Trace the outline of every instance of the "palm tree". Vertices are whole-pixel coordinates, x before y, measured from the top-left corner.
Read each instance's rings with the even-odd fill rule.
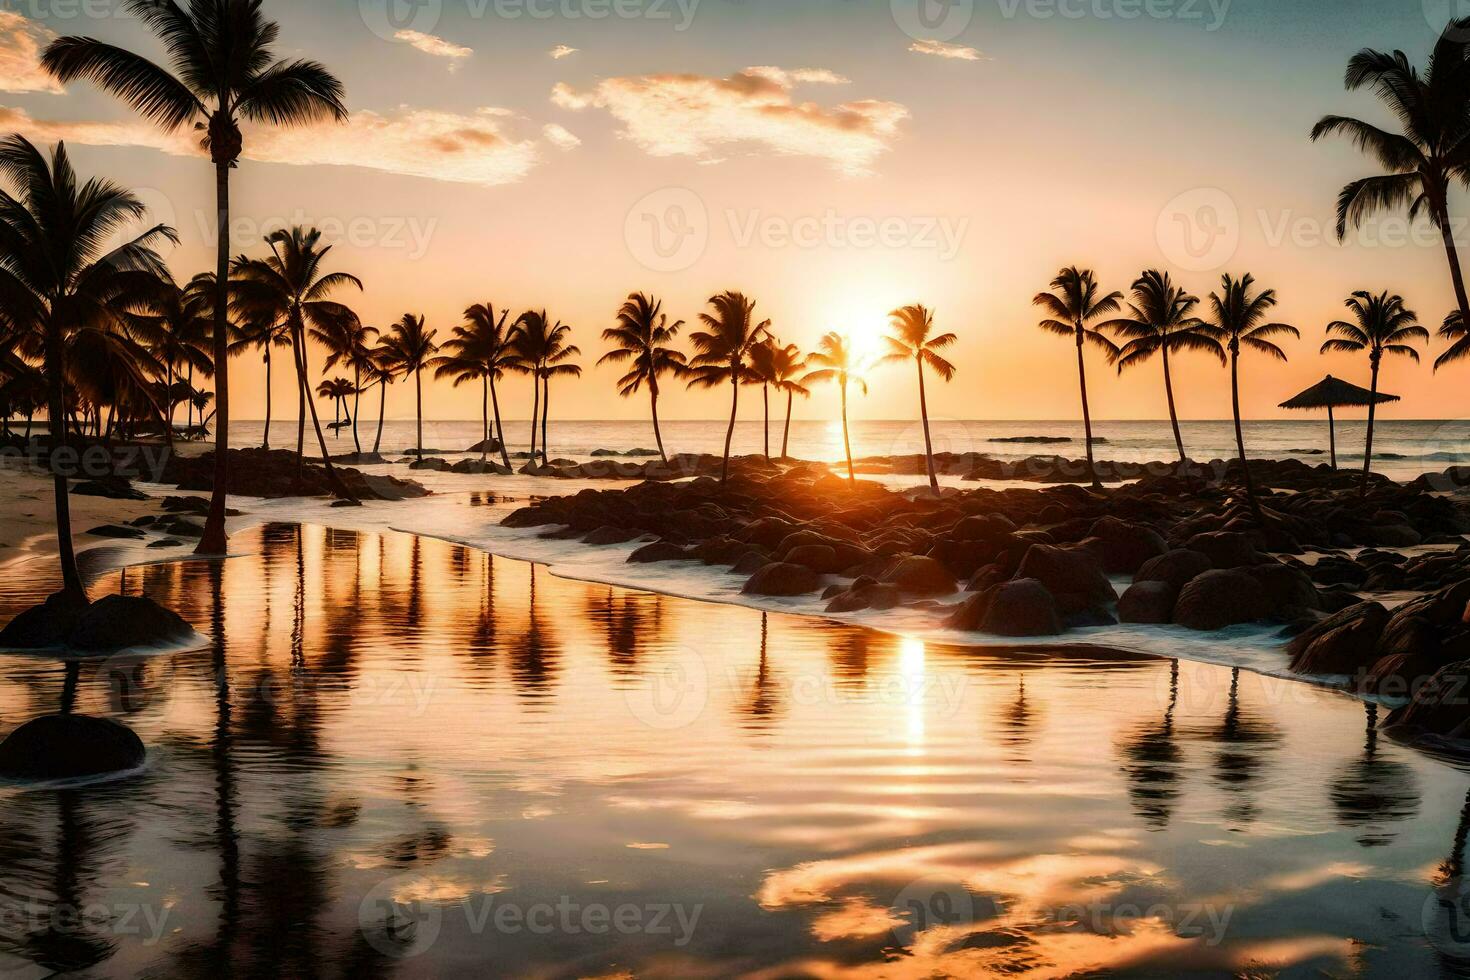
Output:
[[[127,298],[146,294],[169,273],[154,246],[165,241],[178,242],[174,229],[158,224],[107,253],[101,247],[116,229],[145,217],[145,207],[133,194],[105,180],[95,179],[80,183],[62,143],[57,145],[49,160],[21,135],[0,139],[0,171],[16,189],[14,194],[0,189],[0,303],[7,325],[30,335],[40,349],[48,389],[46,406],[54,453],[67,444],[67,380],[74,375],[68,357],[82,342],[118,370],[129,372],[137,389],[147,385],[132,357],[145,353],[137,343],[120,343],[128,327],[119,314]],[[77,605],[87,602],[72,543],[67,478],[57,471],[52,484],[65,600]]]
[[[205,530],[196,551],[201,554],[223,554],[226,547],[225,522],[229,442],[228,341],[229,236],[230,220],[229,171],[237,165],[244,146],[239,120],[293,126],[331,117],[341,122],[347,116],[341,83],[323,66],[311,60],[276,61],[271,50],[279,35],[279,26],[261,15],[261,0],[191,0],[187,14],[174,0],[123,0],[123,9],[138,18],[165,44],[173,72],[131,51],[90,38],[71,36],[55,39],[43,54],[42,66],[63,83],[86,77],[123,100],[168,133],[202,118],[203,142],[214,164],[217,205],[217,250],[214,361],[216,367],[217,411],[214,487]]]
[[[1093,439],[1085,372],[1084,343],[1091,343],[1103,350],[1109,364],[1115,363],[1120,353],[1116,345],[1097,329],[1088,325],[1095,317],[1119,311],[1122,294],[1116,291],[1100,297],[1100,289],[1092,270],[1080,270],[1075,266],[1062,269],[1051,283],[1052,292],[1039,293],[1032,302],[1051,315],[1039,323],[1040,327],[1053,333],[1074,338],[1076,345],[1082,408],[1085,431],[1087,466],[1092,485],[1096,489],[1102,487],[1096,472],[1093,448]]]
[[[321,230],[295,227],[275,232],[265,239],[272,252],[270,259],[245,261],[236,264],[234,289],[238,305],[248,318],[272,318],[289,326],[298,383],[297,473],[299,483],[304,457],[305,416],[309,410],[329,482],[335,492],[346,499],[354,499],[334,470],[311,393],[307,338],[308,327],[322,337],[347,328],[343,325],[358,319],[349,308],[326,297],[343,286],[363,289],[360,279],[346,272],[324,273],[322,265],[334,246],[321,244]]]
[[[395,376],[390,363],[391,354],[381,341],[373,350],[371,360],[365,371],[372,380],[369,389],[375,385],[380,387],[380,408],[376,434],[371,455],[377,456],[380,450],[385,417],[387,388],[394,382]]]
[[[1216,343],[1196,330],[1200,322],[1194,313],[1199,299],[1174,285],[1169,273],[1148,269],[1132,284],[1133,302],[1129,304],[1129,316],[1108,321],[1100,325],[1129,340],[1121,348],[1117,365],[1119,373],[1147,361],[1157,352],[1161,355],[1167,405],[1180,463],[1187,461],[1175,404],[1169,354],[1189,350],[1201,350],[1217,355],[1224,367],[1224,353]]]
[[[794,396],[811,397],[810,389],[804,386],[801,381],[807,369],[807,360],[795,344],[788,344],[783,347],[774,348],[773,356],[772,386],[779,392],[785,392],[788,399],[781,451],[781,459],[787,459]]]
[[[486,459],[491,435],[490,412],[492,401],[494,405],[495,434],[505,466],[509,469],[509,460],[501,427],[498,399],[494,386],[516,357],[512,346],[514,334],[507,335],[505,326],[509,311],[505,310],[497,317],[492,304],[475,304],[465,311],[467,325],[454,327],[453,337],[440,348],[446,353],[434,359],[435,379],[452,378],[454,386],[478,380],[482,385],[482,425],[481,460]]]
[[[156,291],[142,298],[137,309],[123,314],[130,333],[141,338],[165,369],[164,398],[166,439],[171,446],[174,437],[175,379],[186,374],[188,391],[193,391],[193,374],[196,369],[206,377],[213,377],[212,343],[214,283],[212,274],[200,274],[182,288],[171,279],[159,282]],[[192,428],[192,403],[189,424]]]
[[[891,332],[885,339],[891,352],[882,359],[886,362],[901,362],[913,360],[917,366],[922,425],[925,439],[927,473],[932,491],[937,494],[939,490],[928,417],[924,370],[925,363],[947,383],[952,379],[956,371],[955,366],[940,355],[939,351],[954,344],[958,339],[956,334],[948,333],[933,337],[933,312],[921,304],[914,304],[890,312]]]
[[[1402,51],[1387,53],[1365,48],[1350,58],[1344,84],[1350,92],[1369,85],[1403,126],[1403,133],[1392,133],[1354,117],[1325,115],[1312,129],[1312,141],[1339,134],[1349,137],[1357,148],[1373,156],[1387,173],[1356,179],[1339,192],[1337,234],[1343,240],[1349,223],[1358,226],[1364,218],[1379,210],[1406,208],[1411,221],[1422,213],[1440,230],[1461,318],[1470,323],[1470,307],[1448,207],[1448,194],[1452,184],[1470,179],[1470,118],[1465,95],[1470,80],[1470,18],[1461,18],[1448,23],[1435,45],[1426,71],[1421,74]]]
[[[858,385],[863,393],[867,394],[867,385],[860,375],[863,366],[857,361],[848,340],[836,332],[830,332],[821,338],[818,349],[809,356],[809,363],[819,365],[819,369],[808,373],[802,383],[815,383],[831,381],[838,384],[841,392],[841,412],[845,452],[850,484],[855,484],[855,474],[850,439],[847,406],[847,390],[850,382]]]
[[[1418,340],[1428,343],[1429,333],[1417,321],[1417,314],[1406,308],[1403,298],[1384,291],[1376,296],[1366,291],[1356,291],[1344,303],[1351,312],[1354,322],[1338,320],[1327,325],[1326,333],[1340,335],[1329,339],[1321,347],[1321,353],[1368,351],[1371,371],[1371,391],[1374,397],[1369,401],[1362,493],[1366,494],[1370,472],[1379,374],[1384,353],[1409,357],[1417,363],[1420,355],[1409,343]]]
[[[551,327],[546,310],[538,311],[528,310],[519,317],[513,328],[513,361],[508,368],[516,373],[530,375],[533,387],[533,409],[530,428],[529,464],[534,465],[537,452],[537,430],[540,413],[540,403],[541,389],[539,367],[545,352]]]
[[[423,460],[423,441],[422,434],[423,412],[421,371],[430,365],[439,347],[433,342],[438,330],[427,330],[423,315],[406,314],[392,326],[379,347],[379,359],[381,364],[397,376],[413,376],[416,387],[416,405],[417,427],[416,440],[416,459]]]
[[[1299,329],[1283,323],[1264,322],[1267,314],[1277,303],[1276,291],[1269,289],[1253,292],[1255,278],[1249,273],[1238,279],[1226,274],[1221,278],[1221,292],[1211,292],[1209,299],[1213,320],[1200,323],[1195,330],[1229,352],[1234,425],[1238,452],[1248,499],[1259,521],[1260,512],[1245,450],[1241,420],[1238,378],[1238,364],[1242,346],[1285,362],[1288,358],[1285,352],[1268,338],[1284,336],[1300,337]]]
[[[616,326],[603,331],[602,338],[616,346],[598,360],[597,364],[632,362],[629,371],[617,381],[620,397],[631,397],[645,382],[649,388],[654,435],[661,458],[666,462],[667,457],[662,440],[658,417],[659,377],[665,375],[678,376],[686,370],[686,359],[682,352],[669,346],[685,324],[681,319],[670,325],[662,311],[662,302],[642,292],[630,294],[618,313]]]
[[[355,395],[358,389],[352,380],[340,377],[321,381],[317,388],[317,394],[323,398],[332,399],[334,403],[335,415],[333,428],[339,438],[343,420],[343,414],[346,410],[346,399]],[[355,425],[355,419],[349,410],[347,419]]]
[[[580,377],[582,373],[581,367],[570,362],[571,358],[581,355],[578,346],[566,344],[572,328],[557,321],[547,333],[539,370],[542,386],[541,421],[541,448],[543,465],[549,465],[548,451],[549,443],[547,429],[549,417],[550,389],[550,378],[562,376]]]
[[[763,406],[763,455],[768,461],[771,457],[770,446],[770,431],[769,394],[771,386],[776,382],[776,362],[779,349],[775,337],[769,336],[751,348],[744,384],[758,384],[762,386]]]
[[[708,329],[691,333],[690,339],[698,353],[690,362],[690,387],[712,388],[727,382],[732,385],[732,407],[722,458],[721,483],[727,482],[732,439],[738,411],[739,388],[746,376],[746,363],[752,348],[769,334],[770,320],[754,323],[755,302],[736,291],[728,291],[710,298],[708,302],[714,313],[700,313],[700,321]]]
[[[262,448],[268,450],[270,446],[270,432],[272,409],[272,348],[291,346],[289,324],[268,315],[248,319],[239,326],[236,339],[230,345],[230,353],[235,356],[251,349],[262,350],[265,369],[265,415]]]
[[[322,325],[313,325],[308,334],[326,348],[327,354],[323,364],[323,374],[340,365],[352,369],[353,377],[349,383],[353,389],[349,394],[355,401],[350,416],[355,452],[360,456],[362,452],[358,429],[363,374],[370,373],[372,366],[372,344],[378,333],[376,328],[364,325],[356,315],[330,318]]]

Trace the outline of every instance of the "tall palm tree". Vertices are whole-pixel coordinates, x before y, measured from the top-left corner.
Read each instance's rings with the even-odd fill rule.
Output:
[[[616,346],[597,361],[599,366],[605,363],[622,364],[631,361],[628,372],[618,380],[619,395],[626,398],[634,395],[645,382],[650,392],[652,421],[656,442],[661,458],[667,462],[658,417],[659,377],[663,375],[679,376],[686,370],[686,358],[682,352],[670,346],[684,325],[682,320],[669,324],[662,310],[662,301],[639,291],[630,295],[617,313],[617,325],[603,331],[602,338]]]
[[[855,483],[855,475],[850,438],[847,406],[849,383],[857,384],[863,393],[867,394],[867,383],[860,375],[864,366],[857,359],[848,340],[836,332],[830,332],[821,338],[818,348],[808,358],[810,364],[819,365],[817,370],[809,372],[802,383],[836,382],[840,389],[840,402],[845,454],[850,483]]]
[[[272,409],[272,349],[292,346],[289,323],[269,315],[249,317],[239,325],[236,338],[230,345],[231,355],[238,355],[252,349],[262,350],[265,370],[265,411],[264,428],[261,448],[269,450]]]
[[[171,279],[160,281],[154,293],[141,298],[137,308],[123,314],[131,332],[145,343],[165,369],[164,391],[165,395],[166,439],[171,446],[174,438],[175,382],[177,377],[186,376],[188,389],[193,390],[193,374],[196,369],[207,378],[213,376],[212,344],[214,283],[212,274],[201,274],[182,287]]]
[[[1371,470],[1372,448],[1379,375],[1383,354],[1407,356],[1417,363],[1420,355],[1410,344],[1414,341],[1429,342],[1429,333],[1417,321],[1417,314],[1406,308],[1403,298],[1385,291],[1377,295],[1364,291],[1355,291],[1344,303],[1353,316],[1353,322],[1338,320],[1327,324],[1326,331],[1329,335],[1339,334],[1323,343],[1320,353],[1368,351],[1371,371],[1371,391],[1374,397],[1369,401],[1362,493],[1366,493]]]
[[[146,207],[127,190],[102,179],[79,181],[63,144],[58,144],[49,160],[25,138],[14,134],[0,141],[0,173],[15,191],[0,190],[0,304],[6,324],[33,337],[44,362],[48,416],[53,452],[67,445],[67,383],[73,372],[68,358],[83,337],[93,338],[85,345],[113,362],[118,370],[132,370],[136,385],[146,388],[146,381],[130,362],[142,347],[112,342],[125,335],[127,327],[119,314],[127,298],[144,295],[169,274],[155,247],[166,241],[178,242],[174,229],[158,224],[107,253],[102,246],[116,230],[145,217]],[[72,543],[67,478],[58,471],[52,480],[64,597],[75,605],[87,600]]]
[[[1359,150],[1373,156],[1386,172],[1348,183],[1339,194],[1337,233],[1342,240],[1350,223],[1355,227],[1377,210],[1406,208],[1411,221],[1422,213],[1440,230],[1460,315],[1470,323],[1470,306],[1448,208],[1450,186],[1470,180],[1470,115],[1465,94],[1470,82],[1470,17],[1449,22],[1435,45],[1426,71],[1420,73],[1401,50],[1391,54],[1366,48],[1350,58],[1344,84],[1351,92],[1369,85],[1402,126],[1402,133],[1392,133],[1354,117],[1327,115],[1311,131],[1313,142],[1329,135],[1347,135]]]
[[[808,367],[806,358],[795,344],[788,344],[783,347],[776,347],[773,351],[773,378],[772,385],[777,391],[786,393],[787,397],[786,415],[782,439],[781,458],[787,460],[794,395],[810,398],[811,390],[801,383]]]
[[[416,441],[416,459],[423,460],[423,439],[422,434],[423,412],[421,371],[430,365],[439,347],[433,342],[438,330],[428,330],[423,315],[405,314],[384,337],[379,348],[379,362],[400,377],[413,376],[416,388],[416,414],[417,422]]]
[[[173,72],[131,51],[90,38],[71,36],[54,39],[42,56],[42,66],[63,83],[86,78],[113,93],[167,133],[199,120],[215,170],[217,209],[217,250],[214,358],[216,368],[217,414],[214,488],[205,530],[197,549],[200,554],[224,554],[226,544],[225,522],[229,443],[228,338],[229,238],[230,218],[229,171],[237,165],[244,146],[239,120],[293,126],[327,118],[346,119],[342,85],[325,67],[311,60],[276,61],[271,49],[279,37],[279,26],[261,16],[261,0],[191,0],[187,13],[173,0],[123,0],[123,9],[143,22],[165,45]]]
[[[309,411],[330,485],[343,499],[354,499],[336,473],[327,448],[311,390],[307,340],[309,328],[325,336],[358,318],[349,308],[327,297],[341,287],[363,288],[360,279],[346,272],[325,272],[322,265],[334,246],[322,244],[320,229],[295,227],[275,232],[265,239],[271,250],[271,258],[236,263],[234,290],[238,305],[247,317],[269,317],[288,325],[294,356],[300,405],[297,434],[298,482],[304,459],[305,418]]]
[[[371,361],[365,372],[373,381],[368,387],[378,386],[380,390],[380,407],[376,434],[372,451],[374,457],[380,452],[385,417],[387,388],[394,382],[395,376],[391,363],[392,357],[390,352],[381,341],[373,350]]]
[[[1270,288],[1254,292],[1255,278],[1249,273],[1238,279],[1226,274],[1221,279],[1221,291],[1210,293],[1209,302],[1212,319],[1202,323],[1194,329],[1229,353],[1234,424],[1238,453],[1249,503],[1259,520],[1260,512],[1246,454],[1241,421],[1238,376],[1239,357],[1243,347],[1285,362],[1288,355],[1269,338],[1288,336],[1299,338],[1301,334],[1296,327],[1276,322],[1265,322],[1269,311],[1277,305],[1276,292]]]
[[[557,321],[546,334],[538,372],[542,386],[541,419],[541,448],[543,465],[549,465],[549,440],[547,431],[550,399],[550,382],[553,377],[565,376],[580,377],[582,373],[581,367],[570,362],[573,357],[581,356],[580,348],[566,343],[572,328]]]
[[[1121,348],[1117,365],[1119,373],[1146,362],[1157,352],[1161,357],[1167,405],[1180,462],[1185,463],[1187,459],[1176,409],[1170,362],[1170,354],[1193,350],[1206,351],[1219,357],[1224,367],[1224,355],[1219,345],[1196,330],[1200,322],[1194,311],[1199,302],[1198,298],[1174,285],[1168,272],[1147,269],[1132,285],[1133,301],[1129,305],[1129,316],[1110,320],[1100,325],[1128,340]]]
[[[478,380],[482,386],[482,425],[481,460],[486,459],[492,432],[490,425],[490,404],[494,403],[495,435],[505,466],[509,469],[509,460],[502,431],[495,385],[516,355],[512,346],[514,335],[508,336],[505,326],[509,311],[505,310],[497,318],[493,304],[476,304],[465,311],[466,325],[454,327],[452,338],[440,348],[444,353],[433,361],[436,379],[452,378],[454,386]]]
[[[551,326],[546,310],[539,311],[529,310],[520,315],[513,328],[513,360],[509,367],[513,372],[530,376],[533,388],[533,409],[530,427],[529,463],[534,465],[537,453],[537,437],[540,408],[541,387],[539,369],[547,347]]]
[[[1093,270],[1081,270],[1074,266],[1062,269],[1051,283],[1052,292],[1041,292],[1033,299],[1033,303],[1050,315],[1038,324],[1044,330],[1075,339],[1085,434],[1088,474],[1094,489],[1101,487],[1095,468],[1092,429],[1085,371],[1084,344],[1090,343],[1102,350],[1110,365],[1116,363],[1120,353],[1118,347],[1095,327],[1088,324],[1096,318],[1119,310],[1122,294],[1116,291],[1102,296]]]
[[[320,397],[330,399],[334,402],[335,415],[333,428],[339,438],[343,420],[343,412],[347,412],[348,421],[355,424],[355,419],[346,406],[346,399],[356,394],[358,389],[352,380],[340,377],[321,381],[317,388],[317,393]]]
[[[312,326],[308,334],[325,347],[327,354],[323,364],[323,374],[339,366],[352,369],[353,377],[349,383],[354,390],[348,394],[355,400],[350,416],[355,452],[360,456],[362,452],[358,428],[363,375],[372,369],[372,345],[378,334],[377,328],[366,325],[355,315],[334,317],[321,324]]]
[[[901,362],[913,360],[917,366],[922,425],[925,439],[927,473],[932,491],[937,494],[939,487],[934,461],[927,406],[924,368],[926,363],[944,382],[949,382],[956,372],[956,367],[937,352],[956,343],[958,337],[953,332],[931,337],[934,328],[933,311],[920,304],[913,304],[890,312],[890,334],[885,337],[890,352],[882,359],[886,362]]]
[[[746,377],[746,363],[752,348],[769,334],[770,321],[754,322],[755,301],[738,292],[728,291],[710,298],[708,304],[714,312],[700,313],[700,320],[706,329],[692,333],[690,339],[697,353],[689,363],[691,369],[689,387],[712,388],[727,382],[732,386],[732,408],[723,450],[721,484],[727,481],[732,439],[738,411],[739,389]]]
[[[780,349],[777,340],[772,336],[767,336],[764,340],[751,348],[745,383],[761,386],[763,402],[763,455],[768,461],[771,457],[770,444],[770,422],[769,395],[771,387],[776,383],[777,361]]]

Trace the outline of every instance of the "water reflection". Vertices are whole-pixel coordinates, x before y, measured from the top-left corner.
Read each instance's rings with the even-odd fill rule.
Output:
[[[1465,775],[1377,737],[1374,711],[1341,696],[1199,665],[1068,652],[970,651],[838,625],[569,582],[538,568],[419,538],[276,524],[237,538],[235,559],[150,566],[101,576],[96,587],[143,591],[180,610],[213,638],[208,648],[162,659],[68,666],[40,657],[0,657],[0,726],[58,708],[124,717],[150,745],[150,768],[139,778],[80,789],[0,787],[0,957],[107,975],[448,975],[1059,976],[1082,973],[1434,972],[1456,963],[1420,927],[1430,886],[1459,880],[1470,819]],[[690,928],[584,929],[582,914],[625,907]],[[0,583],[0,616],[50,589],[45,568]],[[576,909],[548,932],[496,922],[502,909]],[[159,928],[138,933],[119,924],[125,909],[147,909]],[[80,923],[54,913],[74,906],[98,910]]]

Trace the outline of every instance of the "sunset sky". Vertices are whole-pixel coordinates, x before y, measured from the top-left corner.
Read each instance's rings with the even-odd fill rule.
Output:
[[[1344,63],[1358,47],[1402,48],[1421,65],[1452,6],[1449,0],[983,0],[920,17],[912,0],[267,0],[265,10],[283,26],[278,56],[318,58],[345,82],[352,122],[302,131],[250,131],[234,185],[236,251],[258,251],[261,234],[284,223],[318,224],[340,240],[331,267],[360,275],[367,292],[339,297],[380,328],[412,310],[446,336],[470,302],[541,309],[574,326],[588,368],[603,351],[599,335],[630,290],[653,291],[676,317],[693,321],[712,292],[743,289],[782,339],[807,347],[831,328],[871,339],[893,307],[919,301],[936,308],[938,327],[960,333],[955,383],[929,389],[935,418],[1055,419],[1077,415],[1076,375],[1069,344],[1039,330],[1030,300],[1067,263],[1095,267],[1108,289],[1125,289],[1143,268],[1159,265],[1204,297],[1225,272],[1251,272],[1281,294],[1280,318],[1304,330],[1287,366],[1254,360],[1244,374],[1246,416],[1277,417],[1275,404],[1329,372],[1367,384],[1367,359],[1315,354],[1350,290],[1398,290],[1433,330],[1453,303],[1438,233],[1386,215],[1339,247],[1333,234],[1335,196],[1345,181],[1377,171],[1346,142],[1309,143],[1311,124],[1330,111],[1392,124],[1371,93],[1343,91]],[[184,237],[169,259],[180,280],[213,266],[213,182],[192,133],[164,136],[89,83],[60,89],[34,69],[39,50],[56,34],[87,34],[157,55],[160,49],[115,0],[5,0],[0,9],[0,124],[41,141],[67,140],[81,169],[129,185]],[[1428,360],[1388,364],[1382,386],[1405,397],[1390,418],[1456,418],[1470,414],[1470,362],[1433,375]],[[1165,412],[1156,362],[1119,377],[1098,358],[1089,363],[1096,417],[1159,419]],[[610,368],[558,389],[559,418],[642,418],[647,402],[615,398]],[[1229,415],[1226,373],[1197,355],[1180,365],[1179,410],[1188,419]],[[913,373],[891,367],[873,374],[871,396],[853,403],[856,418],[908,418],[916,411]],[[260,417],[263,367],[252,357],[234,362],[235,416]],[[427,414],[439,418],[477,418],[478,394],[438,384],[426,392]],[[661,406],[671,418],[720,418],[728,395],[676,391]],[[529,384],[508,381],[503,402],[510,417],[529,416]],[[389,395],[389,415],[409,417],[413,401],[401,386]],[[823,390],[802,413],[829,415],[836,395]],[[277,405],[289,404],[290,380],[277,374]],[[1463,193],[1451,210],[1470,218]]]

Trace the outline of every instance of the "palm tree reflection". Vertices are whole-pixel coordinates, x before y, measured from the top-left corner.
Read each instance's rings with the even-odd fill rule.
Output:
[[[1174,717],[1178,702],[1179,686],[1179,661],[1171,661],[1168,703],[1162,718],[1157,724],[1145,723],[1123,740],[1120,750],[1125,762],[1123,770],[1129,781],[1129,794],[1134,810],[1150,829],[1162,830],[1168,827],[1180,791],[1176,785],[1181,776],[1182,753],[1176,741]]]
[[[1385,825],[1410,818],[1417,812],[1420,800],[1417,783],[1412,769],[1404,763],[1378,755],[1377,704],[1365,703],[1366,726],[1363,756],[1344,765],[1330,784],[1329,793],[1340,825],[1358,832],[1357,841],[1363,847],[1386,846],[1397,835]]]

